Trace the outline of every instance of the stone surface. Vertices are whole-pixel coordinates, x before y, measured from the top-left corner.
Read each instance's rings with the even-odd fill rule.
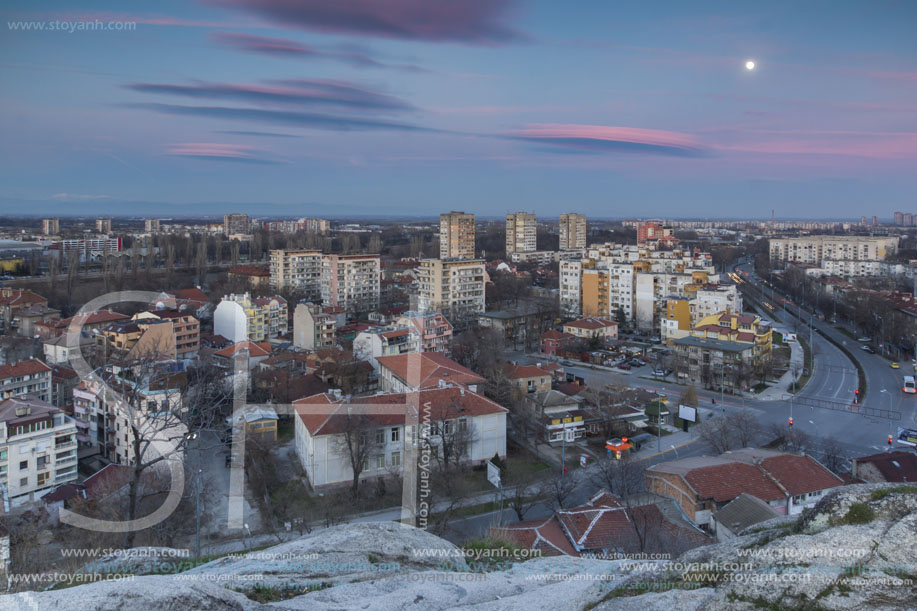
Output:
[[[788,610],[917,609],[917,494],[903,492],[898,485],[861,485],[837,489],[796,520],[780,519],[760,525],[752,532],[724,543],[690,550],[673,562],[609,561],[572,558],[538,558],[483,574],[473,573],[457,547],[424,531],[391,523],[363,523],[338,526],[246,556],[226,557],[176,575],[154,575],[119,581],[105,581],[61,590],[0,596],[0,609],[31,610],[61,608],[77,610],[142,609],[146,611],[200,609],[252,611],[278,610],[409,609],[414,610],[465,609],[500,611],[580,610],[589,607],[602,610],[677,611],[778,608]],[[95,566],[150,571],[150,557],[161,560],[173,555],[171,550],[153,549],[100,559]],[[856,502],[868,507],[872,518],[863,524],[845,524],[845,517]],[[889,494],[874,494],[886,488],[898,489]]]

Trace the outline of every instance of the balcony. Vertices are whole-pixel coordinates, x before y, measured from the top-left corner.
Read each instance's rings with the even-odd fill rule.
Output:
[[[64,443],[55,444],[55,451],[60,451],[76,447],[77,445],[76,441],[71,439]]]
[[[75,462],[78,458],[77,454],[73,454],[68,456],[56,458],[55,463],[55,468],[57,468],[64,464]]]

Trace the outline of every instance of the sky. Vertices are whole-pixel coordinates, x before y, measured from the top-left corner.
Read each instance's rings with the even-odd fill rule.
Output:
[[[917,3],[908,0],[771,2],[482,0],[164,0],[155,2],[5,0],[0,10],[0,214],[181,216],[239,211],[261,216],[431,216],[453,208],[491,217],[522,209],[546,218],[577,211],[592,217],[766,218],[847,218],[917,209]]]

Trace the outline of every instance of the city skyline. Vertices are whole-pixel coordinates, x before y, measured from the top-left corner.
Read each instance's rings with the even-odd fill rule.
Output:
[[[105,1],[81,9],[65,2],[5,4],[4,83],[2,213],[19,215],[183,217],[193,205],[199,215],[236,211],[263,217],[327,216],[329,208],[351,217],[432,217],[431,210],[464,210],[483,219],[522,209],[556,221],[559,209],[577,210],[591,219],[630,218],[636,205],[647,218],[766,218],[855,219],[874,210],[910,210],[917,181],[911,170],[917,157],[917,42],[908,34],[917,14],[915,5],[890,3],[878,9],[851,2],[742,6],[720,2],[615,7],[595,2],[572,14],[549,2],[458,2],[448,10],[412,0],[388,0],[365,4],[343,2],[326,11],[318,2],[216,0],[191,3],[165,2],[144,11]],[[36,31],[56,21],[68,21],[74,31]]]

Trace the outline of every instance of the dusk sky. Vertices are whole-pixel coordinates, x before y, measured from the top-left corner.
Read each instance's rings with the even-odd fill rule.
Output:
[[[664,2],[453,0],[171,0],[155,2],[6,1],[0,38],[0,211],[7,214],[106,214],[167,216],[239,211],[265,216],[431,215],[454,209],[495,216],[522,209],[549,218],[571,210],[595,217],[771,217],[834,218],[917,210],[917,1]],[[28,22],[136,22],[133,31],[36,31]]]

